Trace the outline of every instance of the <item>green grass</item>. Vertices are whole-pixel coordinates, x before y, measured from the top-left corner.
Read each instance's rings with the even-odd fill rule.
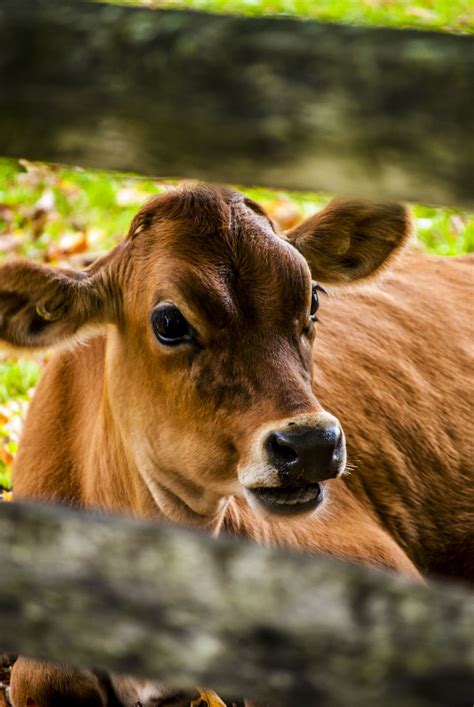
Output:
[[[31,392],[37,382],[40,371],[40,365],[38,361],[28,360],[5,359],[0,361],[0,488],[11,489],[11,465],[17,451],[19,437],[23,420]]]
[[[9,359],[11,360],[0,361],[0,406],[14,398],[27,399],[29,392],[36,384],[40,370],[40,364],[33,360],[21,360]]]
[[[420,205],[413,205],[413,211],[415,215],[417,235],[418,239],[427,251],[435,255],[454,256],[474,252],[474,214],[450,208],[438,209]]]
[[[235,13],[255,16],[268,15],[287,15],[329,22],[336,22],[405,28],[409,27],[454,32],[474,32],[474,9],[472,0],[108,0],[116,4],[123,4],[148,7],[190,9],[221,13]]]
[[[79,168],[65,168],[0,159],[0,234],[8,229],[9,233],[22,239],[18,254],[33,258],[42,258],[50,246],[66,233],[73,234],[87,231],[97,242],[97,246],[103,249],[111,248],[127,230],[130,221],[140,204],[152,193],[156,193],[157,184],[143,180],[139,182],[117,175],[86,171]],[[120,199],[127,189],[137,192],[122,205]],[[40,223],[42,214],[38,212],[45,212],[45,224]]]
[[[11,479],[11,473],[8,471],[2,469],[2,464],[0,461],[0,490],[3,489],[9,490],[12,488]]]

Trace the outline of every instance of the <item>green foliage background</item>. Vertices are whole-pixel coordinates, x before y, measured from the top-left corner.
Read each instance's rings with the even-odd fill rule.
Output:
[[[288,15],[301,18],[309,18],[329,22],[337,22],[405,28],[409,27],[441,31],[470,33],[474,31],[474,8],[472,0],[109,0],[115,4],[174,9],[190,9],[220,13],[234,13],[254,16],[269,15]]]

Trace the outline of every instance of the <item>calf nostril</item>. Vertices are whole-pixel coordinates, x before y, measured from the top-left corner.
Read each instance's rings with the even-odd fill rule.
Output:
[[[345,448],[344,435],[339,424],[313,426],[298,426],[280,431],[274,431],[269,434],[265,442],[265,451],[268,461],[277,471],[281,481],[286,483],[290,480],[294,483],[318,483],[331,478],[335,478],[339,474],[344,463]]]
[[[269,441],[269,446],[274,456],[284,462],[290,464],[298,460],[298,455],[294,448],[287,443],[283,442],[276,434],[272,434]]]

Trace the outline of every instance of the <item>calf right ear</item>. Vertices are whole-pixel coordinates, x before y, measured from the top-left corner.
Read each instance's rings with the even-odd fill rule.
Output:
[[[100,270],[81,272],[57,269],[20,260],[5,263],[0,266],[0,340],[15,347],[35,349],[46,348],[73,339],[76,334],[82,334],[85,327],[103,324],[106,318],[105,310],[103,278]]]

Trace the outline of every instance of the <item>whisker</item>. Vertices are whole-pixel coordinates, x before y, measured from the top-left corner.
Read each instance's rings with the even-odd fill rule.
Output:
[[[343,475],[349,475],[354,471],[357,469],[357,464],[351,461],[347,460],[346,463],[345,468],[343,472]]]

